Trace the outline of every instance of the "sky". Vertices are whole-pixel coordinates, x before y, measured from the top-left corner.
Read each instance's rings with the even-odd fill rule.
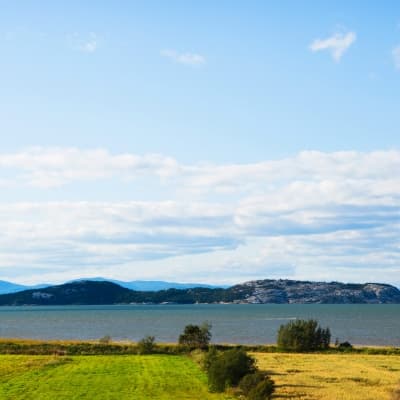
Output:
[[[400,3],[396,1],[346,1],[326,2],[304,1],[100,1],[94,2],[0,1],[0,274],[0,279],[29,284],[98,276],[124,280],[160,280],[230,284],[255,279],[292,279],[355,282],[384,282],[400,286]]]

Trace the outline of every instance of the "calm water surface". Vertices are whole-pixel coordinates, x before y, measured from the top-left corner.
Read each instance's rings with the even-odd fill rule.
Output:
[[[48,339],[97,339],[108,334],[115,340],[138,340],[149,334],[156,337],[156,341],[165,342],[175,342],[186,324],[207,321],[212,324],[213,342],[253,344],[258,343],[275,343],[277,330],[280,325],[296,318],[306,319],[311,318],[317,319],[323,326],[330,326],[333,342],[337,336],[341,342],[346,340],[355,344],[400,346],[400,305],[311,305],[289,304],[281,305],[269,304],[267,305],[153,305],[139,306],[135,305],[109,306],[61,306],[41,307],[37,306],[15,307],[0,307],[0,337],[9,337]]]

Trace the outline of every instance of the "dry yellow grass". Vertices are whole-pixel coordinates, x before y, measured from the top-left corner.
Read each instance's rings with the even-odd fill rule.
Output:
[[[271,376],[275,380],[277,387],[275,398],[280,399],[327,400],[389,400],[393,391],[398,385],[400,378],[400,356],[341,354],[289,354],[253,353],[257,360],[259,368],[271,372]]]

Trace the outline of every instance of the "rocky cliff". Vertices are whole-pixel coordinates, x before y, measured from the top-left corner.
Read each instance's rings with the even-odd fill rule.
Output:
[[[390,285],[377,283],[355,284],[348,284],[337,282],[317,282],[285,280],[257,280],[234,286],[230,290],[234,291],[243,303],[261,304],[268,303],[309,303],[340,304],[361,303],[372,304],[395,303],[400,303],[400,291],[395,287]]]

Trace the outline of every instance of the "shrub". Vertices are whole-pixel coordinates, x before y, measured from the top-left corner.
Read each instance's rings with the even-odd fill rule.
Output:
[[[210,346],[208,351],[205,355],[203,362],[203,368],[207,371],[209,370],[212,363],[216,360],[218,356],[218,352],[215,346]]]
[[[263,400],[270,399],[272,394],[275,390],[275,385],[274,381],[264,374],[258,371],[253,372],[255,373],[248,374],[243,377],[239,383],[239,387],[245,396],[250,400]]]
[[[296,321],[291,321],[287,324],[281,325],[279,329],[277,342],[279,347],[284,350],[293,351],[312,351],[325,349],[329,348],[331,334],[329,328],[322,329],[318,324],[316,320],[294,320]]]
[[[138,347],[138,353],[141,354],[150,354],[154,352],[155,348],[155,337],[153,336],[145,336],[144,338],[139,341],[137,345]]]
[[[251,390],[264,380],[264,374],[258,371],[255,372],[250,374],[245,375],[240,381],[239,383],[239,387],[243,394],[247,396]]]
[[[250,400],[267,400],[271,399],[271,397],[275,390],[275,385],[273,380],[272,380],[268,377],[266,377],[263,381],[259,382],[253,389],[252,388],[246,397]]]
[[[211,391],[222,392],[229,386],[236,386],[245,375],[255,372],[255,359],[251,357],[242,349],[233,349],[220,353],[210,360],[210,364],[208,370],[208,382]]]
[[[206,322],[201,325],[202,326],[189,324],[184,328],[184,332],[180,335],[178,341],[180,345],[186,346],[190,348],[206,348],[210,342],[211,336],[211,324]]]
[[[343,342],[338,345],[338,349],[341,350],[345,350],[343,351],[350,350],[353,348],[353,347],[351,343],[347,341]]]

